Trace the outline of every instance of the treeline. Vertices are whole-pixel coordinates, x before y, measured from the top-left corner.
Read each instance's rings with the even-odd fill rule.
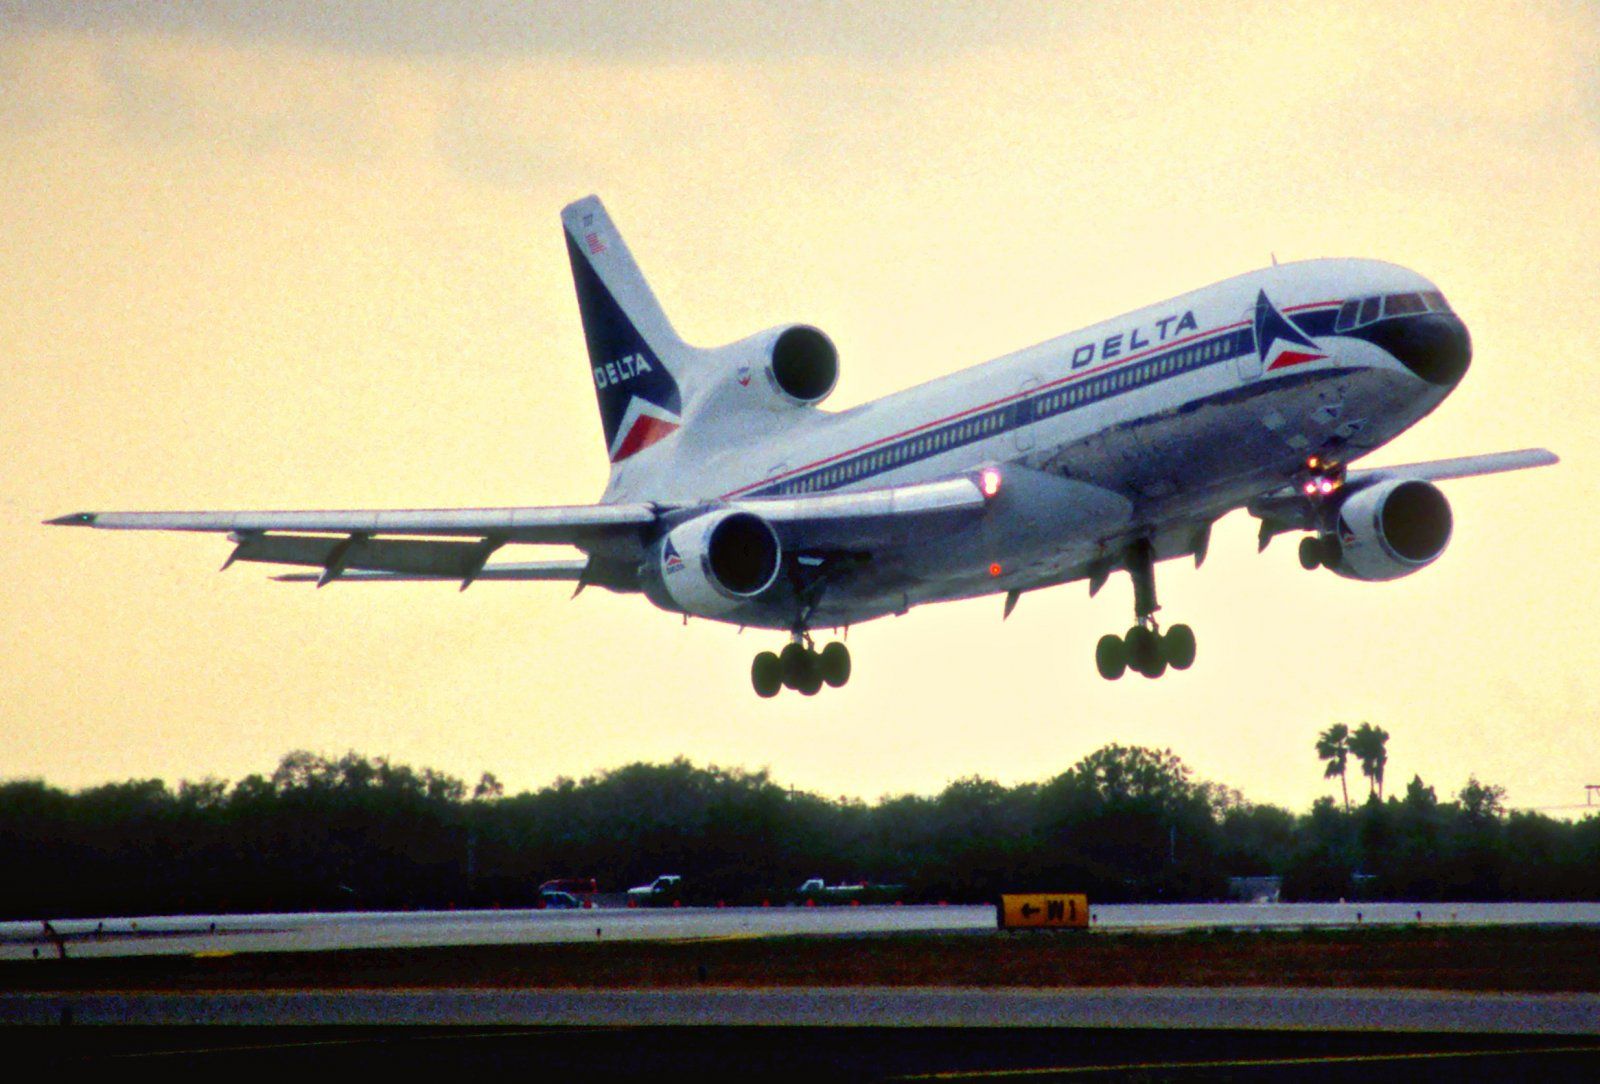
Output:
[[[33,780],[0,784],[0,917],[518,906],[534,903],[540,881],[558,877],[594,877],[604,891],[618,891],[666,872],[684,874],[691,902],[783,903],[806,877],[904,883],[912,900],[983,901],[1003,891],[1080,889],[1099,901],[1226,899],[1229,877],[1280,875],[1285,899],[1600,899],[1600,817],[1572,823],[1504,809],[1504,791],[1474,781],[1448,802],[1416,778],[1401,798],[1373,799],[1348,811],[1326,798],[1304,814],[1247,802],[1232,789],[1198,781],[1172,752],[1110,744],[1045,782],[1008,787],[977,777],[956,780],[935,796],[890,796],[872,804],[793,791],[760,772],[672,763],[633,765],[509,797],[488,773],[472,787],[452,776],[351,753],[336,760],[294,751],[272,772],[231,783],[130,781],[70,793]]]

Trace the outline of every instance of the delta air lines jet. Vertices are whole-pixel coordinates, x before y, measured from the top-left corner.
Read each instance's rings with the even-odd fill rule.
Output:
[[[1115,680],[1131,669],[1149,678],[1193,664],[1197,643],[1188,625],[1160,626],[1153,568],[1161,560],[1205,557],[1212,523],[1241,506],[1260,520],[1260,547],[1278,533],[1301,532],[1300,563],[1356,580],[1381,581],[1415,573],[1441,556],[1452,534],[1451,507],[1435,482],[1557,462],[1541,448],[1362,471],[1349,466],[1435,410],[1469,370],[1469,331],[1433,282],[1406,268],[1372,260],[1321,259],[1259,269],[843,412],[820,410],[839,377],[838,351],[824,332],[804,324],[781,325],[719,349],[691,347],[676,334],[598,198],[571,203],[562,216],[611,473],[597,505],[406,511],[92,512],[63,516],[51,524],[226,533],[235,547],[227,560],[309,567],[278,579],[309,582],[553,580],[640,594],[670,612],[787,633],[787,646],[755,656],[750,677],[759,696],[845,685],[852,665],[843,642],[816,649],[811,636],[934,602],[1002,593],[1007,616],[1023,592],[1085,579],[1092,595],[1118,570],[1131,575],[1135,624],[1101,637],[1094,654],[1100,675]],[[529,543],[575,546],[578,559],[493,562],[502,551]]]

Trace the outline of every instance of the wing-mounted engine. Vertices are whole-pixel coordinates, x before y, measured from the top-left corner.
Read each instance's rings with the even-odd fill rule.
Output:
[[[1453,520],[1449,502],[1441,491],[1430,482],[1413,479],[1397,479],[1358,489],[1337,507],[1330,530],[1324,531],[1320,542],[1324,565],[1345,578],[1369,581],[1393,580],[1422,569],[1442,555],[1451,537]]]
[[[643,578],[646,591],[659,606],[697,616],[718,618],[764,595],[777,582],[784,555],[775,530],[763,518],[746,511],[724,509],[699,516],[672,529],[651,552]]]

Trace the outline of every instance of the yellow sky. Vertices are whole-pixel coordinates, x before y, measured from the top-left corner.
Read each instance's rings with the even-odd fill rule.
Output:
[[[1600,297],[1600,18],[1588,4],[1140,5],[1116,14],[1064,5],[715,6],[667,3],[644,23],[623,3],[507,5],[479,2],[426,14],[410,6],[223,5],[199,12],[23,3],[0,27],[0,576],[0,777],[39,776],[68,787],[131,777],[242,777],[296,747],[377,754],[470,777],[491,769],[515,790],[644,758],[769,767],[780,780],[833,795],[932,790],[972,772],[1010,783],[1046,778],[1108,741],[1172,747],[1202,775],[1298,808],[1327,790],[1310,747],[1329,722],[1370,720],[1391,730],[1391,785],[1419,772],[1444,794],[1476,772],[1526,807],[1570,803],[1600,777],[1595,558],[1596,297]],[[1402,262],[1437,280],[1473,330],[1475,368],[1443,408],[1370,461],[1390,463],[1544,444],[1564,458],[1555,469],[1450,484],[1456,539],[1439,564],[1407,580],[1373,586],[1300,571],[1290,541],[1256,556],[1253,521],[1238,513],[1219,524],[1206,568],[1161,567],[1162,617],[1196,627],[1200,658],[1189,674],[1105,684],[1093,673],[1093,641],[1132,616],[1125,576],[1090,601],[1082,584],[1027,597],[1004,625],[998,599],[928,608],[852,630],[856,672],[847,690],[759,703],[748,690],[748,658],[778,637],[674,618],[637,599],[543,585],[287,587],[253,566],[214,574],[229,546],[216,538],[48,530],[39,520],[79,509],[460,506],[589,502],[601,492],[606,466],[557,214],[566,201],[600,192],[681,332],[708,345],[796,319],[821,325],[841,347],[844,374],[830,406],[847,406],[1279,258],[1356,254]]]

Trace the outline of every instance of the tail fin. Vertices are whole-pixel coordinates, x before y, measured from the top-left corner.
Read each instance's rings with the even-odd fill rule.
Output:
[[[562,219],[609,457],[613,466],[671,435],[682,426],[683,397],[673,370],[681,371],[692,350],[677,336],[598,197],[590,196],[566,206]]]

